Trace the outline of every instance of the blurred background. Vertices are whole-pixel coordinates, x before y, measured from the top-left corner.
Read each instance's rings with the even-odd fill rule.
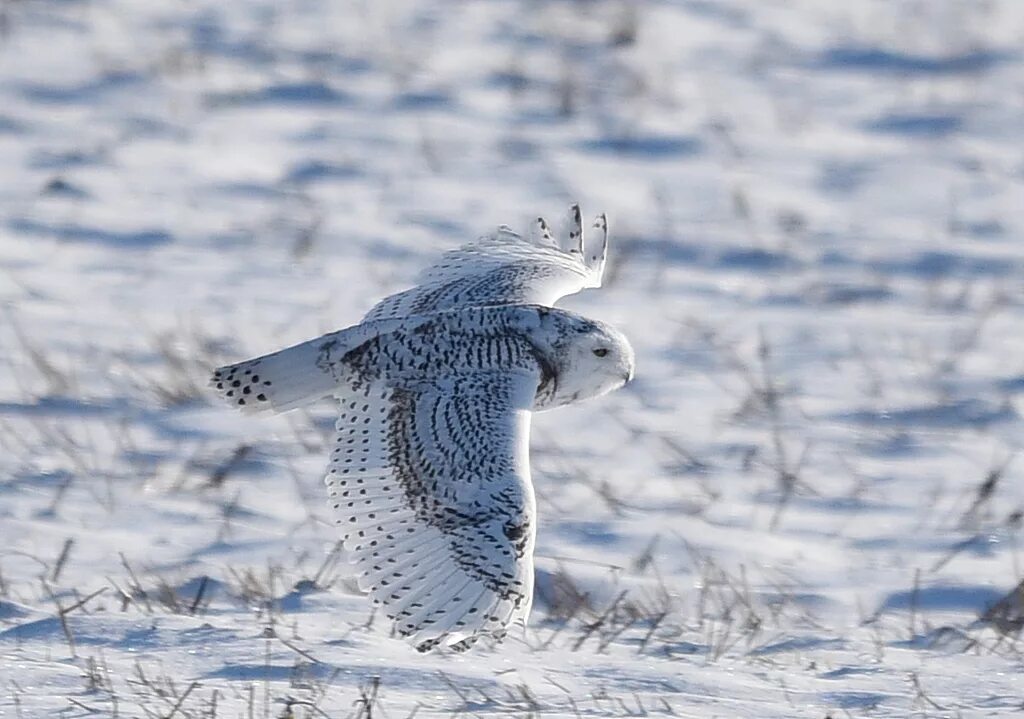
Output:
[[[0,713],[33,712],[280,716],[466,711],[609,715],[725,711],[729,716],[994,715],[1019,711],[1020,630],[1024,623],[1019,544],[1024,495],[1017,458],[1022,432],[1024,215],[1024,6],[1014,0],[439,1],[8,0],[0,4],[0,689]],[[532,456],[540,513],[537,603],[527,634],[469,658],[414,656],[355,593],[326,513],[320,479],[332,428],[330,403],[277,418],[245,419],[212,404],[204,386],[210,369],[355,323],[380,296],[405,288],[437,254],[506,224],[522,231],[537,214],[557,223],[571,201],[609,215],[613,241],[606,287],[569,298],[564,306],[617,324],[638,348],[638,380],[610,398],[535,418]]]

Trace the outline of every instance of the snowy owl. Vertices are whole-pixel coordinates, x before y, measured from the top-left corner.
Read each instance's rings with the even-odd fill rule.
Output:
[[[525,622],[532,603],[536,511],[528,458],[530,414],[601,395],[626,384],[634,374],[634,355],[627,338],[610,326],[551,306],[558,298],[601,283],[609,240],[604,216],[595,221],[599,242],[585,243],[579,207],[572,207],[567,237],[556,242],[543,219],[537,220],[529,237],[521,237],[503,225],[496,233],[448,253],[420,276],[418,286],[381,300],[358,325],[264,356],[215,370],[210,383],[222,398],[246,412],[285,411],[332,394],[341,402],[337,433],[325,481],[359,584],[422,652],[441,646],[463,651],[485,635],[500,640],[512,622]]]

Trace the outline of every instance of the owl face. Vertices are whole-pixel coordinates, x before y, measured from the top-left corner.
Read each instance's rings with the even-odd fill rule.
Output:
[[[633,377],[635,368],[634,351],[624,335],[609,325],[563,311],[545,309],[540,326],[532,331],[532,340],[543,356],[552,377],[546,379],[539,390],[535,410],[548,409],[599,396],[623,386]]]
[[[623,386],[633,378],[635,370],[634,350],[623,334],[609,326],[598,322],[588,321],[589,327],[575,334],[561,351],[561,356],[556,358],[559,366],[557,394],[567,402],[571,402],[599,396]]]

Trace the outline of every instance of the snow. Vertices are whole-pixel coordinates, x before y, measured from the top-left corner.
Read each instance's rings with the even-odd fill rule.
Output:
[[[551,716],[815,717],[1014,717],[1022,712],[1021,584],[1023,309],[1024,149],[1023,6],[1014,0],[979,2],[552,1],[388,2],[30,1],[0,7],[0,637],[0,716],[387,716],[518,713]],[[526,633],[466,655],[420,655],[390,634],[347,578],[320,484],[331,405],[269,419],[238,416],[204,390],[208,370],[352,324],[383,294],[402,289],[438,253],[506,223],[522,229],[538,214],[557,219],[572,200],[610,217],[613,240],[607,287],[568,298],[564,306],[617,324],[637,347],[638,379],[608,398],[535,417],[532,448],[540,518],[537,603]],[[1006,622],[985,612],[1008,596]]]

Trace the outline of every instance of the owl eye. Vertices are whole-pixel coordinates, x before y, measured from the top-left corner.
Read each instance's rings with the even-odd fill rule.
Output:
[[[597,348],[592,351],[595,356],[600,357],[605,357],[608,353],[609,350],[606,348]]]

